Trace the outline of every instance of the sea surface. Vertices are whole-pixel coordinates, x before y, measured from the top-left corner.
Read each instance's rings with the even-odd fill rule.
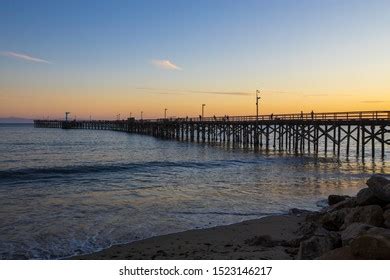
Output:
[[[228,224],[269,215],[285,213],[292,207],[316,210],[329,194],[354,194],[365,185],[366,179],[373,173],[390,173],[389,152],[385,161],[367,159],[364,164],[354,158],[338,160],[332,157],[295,156],[275,153],[266,154],[240,148],[234,149],[221,146],[156,139],[152,137],[109,131],[47,129],[35,128],[31,125],[9,125],[0,125],[0,259],[56,259],[100,250],[114,244],[123,243],[153,236],[192,229]]]

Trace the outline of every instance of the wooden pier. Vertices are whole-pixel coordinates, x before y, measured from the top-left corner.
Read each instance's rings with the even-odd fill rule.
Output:
[[[220,143],[234,147],[238,146],[268,151],[270,150],[297,154],[332,154],[338,157],[344,155],[348,157],[352,155],[363,159],[368,156],[384,158],[386,154],[385,150],[390,147],[390,111],[365,111],[361,112],[302,113],[296,114],[277,114],[254,116],[234,116],[195,118],[176,118],[137,120],[133,119],[112,121],[104,120],[76,121],[54,120],[34,120],[34,126],[40,128],[84,129],[107,130],[113,130],[148,135],[165,139],[173,139],[183,141],[210,143]]]

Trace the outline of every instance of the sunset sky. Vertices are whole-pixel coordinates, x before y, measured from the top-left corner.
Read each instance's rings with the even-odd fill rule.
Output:
[[[145,118],[161,117],[167,107],[169,116],[192,116],[200,114],[202,102],[206,104],[206,115],[255,115],[255,90],[262,89],[260,112],[264,114],[309,111],[390,110],[390,1],[345,0],[257,1],[212,0],[202,1],[132,1],[114,0],[110,1],[2,0],[0,4],[0,117],[61,118],[66,110],[79,118],[114,119],[119,112],[123,118],[131,113],[138,118],[142,110]]]

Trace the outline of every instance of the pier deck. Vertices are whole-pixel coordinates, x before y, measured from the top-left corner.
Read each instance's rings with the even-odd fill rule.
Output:
[[[82,120],[78,121],[52,120],[34,120],[34,126],[40,128],[86,129],[111,130],[148,135],[166,139],[172,139],[184,141],[211,143],[223,143],[227,145],[249,147],[260,150],[270,150],[300,154],[326,154],[331,153],[339,157],[342,152],[348,157],[354,155],[363,159],[368,156],[374,158],[378,156],[384,158],[390,145],[390,111],[365,111],[361,112],[339,112],[259,115],[260,116],[232,116],[214,117],[150,119],[140,120],[131,119],[125,120]]]

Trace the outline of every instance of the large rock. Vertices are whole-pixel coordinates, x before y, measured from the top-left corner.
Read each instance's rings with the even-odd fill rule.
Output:
[[[373,175],[367,182],[368,187],[370,188],[376,197],[385,202],[390,202],[390,181],[384,177],[379,175]]]
[[[345,215],[344,222],[343,226],[339,228],[341,229],[345,229],[346,228],[353,223],[362,223],[375,226],[382,226],[383,224],[383,211],[381,207],[377,205],[370,205],[366,206],[363,206],[350,209],[350,211]]]
[[[335,211],[346,208],[352,208],[357,206],[357,199],[353,197],[354,198],[349,198],[343,201],[337,203],[328,207],[323,211],[325,212],[330,212]]]
[[[379,227],[373,227],[369,229],[368,228],[367,234],[372,235],[380,235],[386,238],[390,241],[390,229]]]
[[[299,248],[298,255],[298,259],[315,259],[319,257],[327,252],[336,248],[340,246],[341,242],[339,234],[332,232],[328,232],[323,235],[315,235],[306,240],[302,241]]]
[[[351,247],[349,246],[345,246],[343,247],[337,248],[333,250],[327,252],[318,258],[316,259],[323,260],[353,260],[356,258],[355,257],[352,253]]]
[[[360,236],[364,234],[366,234],[369,229],[373,228],[373,226],[361,223],[351,223],[346,229],[341,232],[341,235],[342,245],[345,246],[349,244],[355,239]]]
[[[350,198],[349,196],[345,195],[329,195],[328,198],[328,203],[329,205],[333,205],[346,200],[346,199]]]
[[[382,205],[383,203],[383,201],[382,201],[376,197],[373,191],[369,188],[362,188],[357,194],[356,201],[358,206],[375,205]]]
[[[390,260],[390,240],[384,236],[378,235],[371,235],[367,234],[359,237],[350,243],[352,253],[357,259],[374,260]]]
[[[383,215],[384,219],[384,225],[388,228],[390,228],[390,209],[389,209],[385,211]]]
[[[350,244],[330,251],[324,254],[317,259],[329,260],[342,259],[346,260],[351,259],[390,259],[390,230],[385,228],[371,226],[362,224],[354,223],[349,226],[346,230],[341,233],[341,239],[345,238],[348,230],[350,235],[354,232],[356,236],[351,239]]]
[[[338,231],[344,223],[345,218],[348,213],[354,209],[355,208],[344,208],[339,210],[326,213],[320,218],[320,222],[325,229],[332,231]]]

